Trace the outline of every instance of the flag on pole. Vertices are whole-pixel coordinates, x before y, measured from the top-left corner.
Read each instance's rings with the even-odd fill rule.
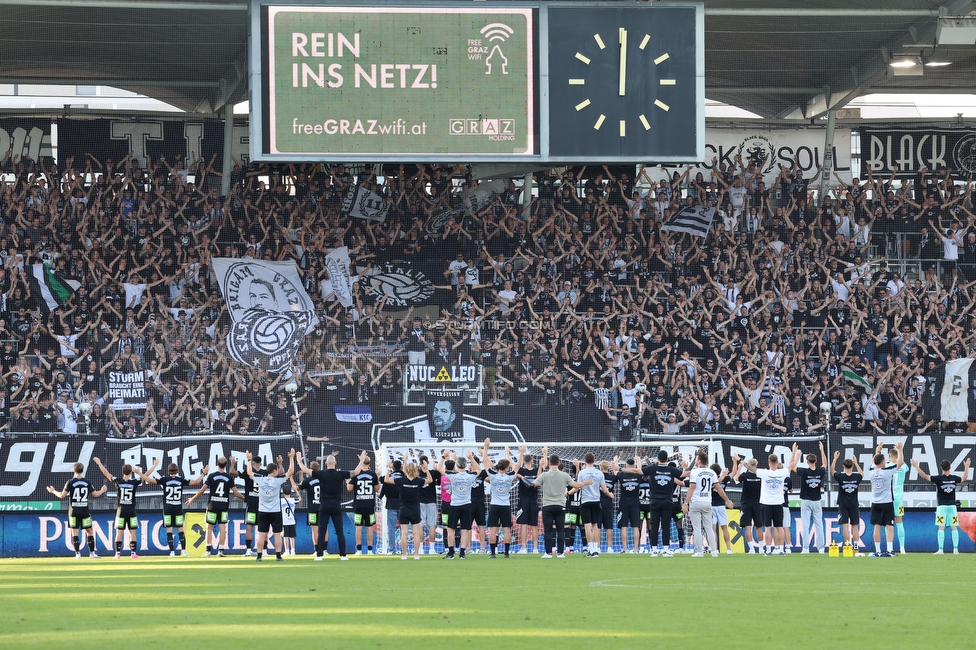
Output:
[[[340,304],[346,308],[353,307],[354,299],[352,292],[353,281],[350,270],[350,260],[348,248],[344,246],[330,250],[324,261],[325,266],[328,273],[333,291]]]
[[[841,365],[840,370],[841,375],[845,380],[870,392],[874,390],[874,386],[865,378],[859,374],[852,368],[846,365]]]
[[[686,206],[670,217],[666,223],[660,229],[664,231],[681,232],[700,237],[706,237],[715,215],[715,208],[708,208],[701,206]]]
[[[933,369],[926,377],[922,398],[922,402],[925,419],[931,421],[956,422],[972,422],[976,417],[976,364],[972,358],[965,358],[950,361]]]
[[[78,282],[67,280],[55,273],[47,263],[35,263],[32,267],[32,273],[29,279],[31,294],[37,301],[43,313],[47,315],[64,305],[79,286]]]

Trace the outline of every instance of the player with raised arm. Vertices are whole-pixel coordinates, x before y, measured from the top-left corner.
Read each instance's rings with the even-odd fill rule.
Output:
[[[441,474],[438,469],[429,469],[429,458],[425,455],[420,455],[419,460],[420,468],[427,466],[432,478],[432,482],[420,487],[420,504],[422,524],[422,528],[426,528],[427,542],[425,553],[429,554],[433,551],[437,535],[437,531],[439,524],[437,503]]]
[[[255,477],[262,477],[268,474],[262,467],[262,458],[258,456],[253,456],[248,452],[250,460],[247,467],[242,472],[236,468],[236,458],[231,456],[229,460],[230,467],[227,473],[236,478],[241,478],[244,484],[245,508],[245,540],[246,548],[244,556],[249,557],[256,555],[257,548],[254,544],[254,529],[257,524],[257,514],[259,510],[259,503],[260,497],[257,484],[251,474]]]
[[[318,536],[318,523],[319,511],[321,507],[321,483],[319,479],[307,475],[299,486],[292,479],[292,487],[297,493],[299,490],[305,492],[305,502],[307,509],[307,524],[310,530],[312,546],[315,546]],[[320,470],[321,466],[317,461],[313,461],[309,466],[313,472]],[[326,530],[325,539],[324,541],[326,548],[328,543],[328,531]]]
[[[374,550],[373,544],[374,540],[376,523],[376,502],[377,488],[381,485],[377,476],[370,468],[370,460],[367,456],[362,464],[363,468],[347,485],[347,489],[353,492],[353,514],[355,530],[356,555],[372,554]],[[363,542],[363,534],[364,528],[366,537],[365,552]],[[407,540],[401,537],[401,546]]]
[[[256,473],[251,452],[247,452],[248,465],[247,470],[250,477],[258,487],[259,497],[257,524],[258,529],[256,547],[256,561],[261,563],[269,531],[274,531],[274,544],[277,562],[282,562],[282,539],[283,525],[281,503],[281,486],[290,479],[294,472],[295,450],[291,449],[289,453],[289,468],[283,476],[279,463],[270,463],[262,476]]]
[[[511,492],[515,483],[522,459],[526,456],[524,444],[519,451],[519,462],[512,468],[508,446],[505,450],[505,457],[495,465],[491,460],[488,454],[488,447],[491,440],[486,438],[482,454],[486,468],[481,474],[481,478],[490,485],[490,501],[487,522],[489,537],[490,558],[496,558],[498,534],[500,528],[503,532],[504,538],[504,557],[509,558],[512,538],[512,525]]]
[[[227,526],[229,519],[229,506],[231,493],[243,502],[247,499],[239,492],[234,484],[234,479],[227,471],[228,461],[226,457],[220,457],[217,461],[217,467],[218,471],[208,475],[200,489],[186,501],[190,505],[205,492],[209,492],[209,498],[205,518],[207,526],[205,538],[207,543],[205,557],[209,557],[215,552],[218,557],[224,557],[223,549],[227,546]]]
[[[92,525],[92,518],[90,512],[90,499],[102,496],[107,492],[107,485],[96,491],[88,480],[84,478],[85,466],[79,462],[73,465],[74,476],[67,481],[63,489],[59,491],[50,486],[46,487],[46,491],[60,499],[69,498],[68,524],[76,559],[81,559],[80,546],[80,531],[85,530],[90,559],[96,559],[100,556],[96,553],[95,536],[91,533]]]
[[[595,465],[595,455],[591,452],[587,452],[583,458],[584,466],[577,474],[577,481],[588,484],[580,489],[581,499],[580,511],[588,549],[587,557],[600,557],[600,524],[602,516],[601,494],[607,496],[612,500],[612,494],[607,487],[604,475]]]
[[[601,531],[601,538],[605,533],[606,539],[606,553],[610,554],[614,553],[613,546],[613,535],[616,519],[613,494],[616,482],[615,473],[619,466],[619,458],[615,456],[612,462],[604,460],[600,461],[599,468],[604,477],[605,484],[609,492],[609,496],[601,492],[601,519],[598,524]]]
[[[756,473],[758,462],[754,457],[745,462],[739,462],[738,471],[732,478],[741,486],[740,509],[740,528],[744,530],[744,538],[746,546],[746,553],[763,553],[765,544],[761,533],[762,517],[760,498],[762,481]],[[758,535],[753,531],[759,531]]]
[[[93,461],[108,481],[116,485],[117,493],[117,500],[115,550],[115,559],[120,559],[124,532],[129,531],[130,558],[135,559],[139,557],[136,551],[138,540],[138,518],[135,505],[135,491],[142,483],[141,478],[136,478],[133,466],[129,464],[122,465],[122,478],[113,475],[106,469],[98,457],[93,457]],[[159,462],[158,460],[149,473],[154,471]]]
[[[634,471],[619,471],[614,476],[615,482],[619,487],[619,495],[618,514],[616,524],[621,533],[622,553],[636,553],[636,549],[640,545],[641,527],[642,521],[639,500],[639,486],[644,477]],[[635,459],[628,459],[625,464],[626,469],[635,470],[637,466]],[[628,531],[633,531],[633,545],[629,546]]]
[[[195,487],[201,484],[209,471],[209,466],[204,467],[197,478],[189,481],[179,475],[179,468],[177,464],[171,462],[167,469],[168,477],[156,479],[151,476],[155,467],[147,471],[142,477],[147,484],[159,485],[163,493],[163,525],[166,530],[167,540],[167,546],[170,550],[170,557],[175,557],[178,553],[187,558],[186,543],[184,529],[183,492],[186,487]],[[174,531],[179,544],[174,547]]]
[[[806,454],[807,467],[797,467],[793,464],[789,468],[791,472],[796,471],[800,481],[801,521],[802,532],[798,532],[798,537],[803,539],[803,548],[802,553],[809,553],[810,543],[815,531],[818,553],[824,553],[826,543],[824,535],[824,530],[822,504],[822,495],[827,483],[826,464],[826,453],[823,442],[819,442],[820,456],[820,467],[816,454]]]
[[[930,476],[921,469],[917,460],[912,459],[911,463],[922,479],[932,482],[937,488],[937,505],[935,522],[937,526],[938,549],[935,554],[940,555],[944,553],[945,533],[945,526],[950,525],[954,555],[959,553],[958,547],[959,543],[958,518],[956,492],[957,486],[968,481],[971,461],[968,457],[964,462],[964,471],[962,477],[951,474],[951,462],[943,459],[940,463],[941,474]]]
[[[718,483],[718,477],[708,465],[708,452],[698,451],[695,457],[695,468],[691,470],[690,474],[687,480],[688,488],[684,508],[686,515],[690,516],[695,538],[695,550],[692,557],[700,558],[704,556],[703,549],[704,542],[707,538],[712,557],[716,557],[720,555],[712,526],[712,495],[713,491],[719,494],[728,508],[734,506],[722,487]]]
[[[400,509],[398,517],[401,530],[401,560],[406,560],[408,556],[408,541],[411,527],[414,543],[414,560],[420,560],[420,549],[423,544],[420,502],[420,488],[433,482],[428,466],[428,462],[425,458],[419,470],[417,465],[411,462],[406,463],[402,474],[398,474],[394,477],[391,472],[384,477],[384,482],[391,484],[395,483],[399,489],[400,497]],[[419,476],[422,471],[424,476]]]
[[[756,474],[762,481],[760,496],[760,501],[762,508],[762,523],[765,529],[766,556],[772,555],[774,548],[778,548],[779,555],[785,555],[784,504],[785,486],[790,474],[789,470],[781,465],[779,456],[771,453],[768,457],[768,469],[757,469]],[[790,464],[795,466],[801,453],[794,443]]]
[[[345,490],[346,481],[360,472],[363,467],[364,460],[368,458],[367,452],[363,451],[359,456],[359,462],[353,472],[336,469],[337,460],[334,454],[327,456],[325,469],[314,470],[304,465],[301,453],[296,453],[296,457],[299,467],[304,474],[320,481],[321,491],[321,506],[318,520],[319,522],[315,561],[322,561],[322,557],[325,550],[325,533],[331,520],[335,530],[340,557],[342,561],[347,561],[341,501]]]
[[[533,541],[533,551],[538,552],[544,549],[545,544],[540,544],[539,529],[539,488],[533,483],[539,471],[531,454],[523,454],[521,465],[518,471],[518,485],[517,508],[515,514],[518,531],[519,549],[516,553],[527,554],[529,541]]]
[[[684,486],[683,476],[688,476],[683,470],[668,463],[669,455],[666,450],[662,449],[658,452],[657,461],[641,467],[639,457],[634,457],[639,469],[635,470],[647,477],[650,492],[649,497],[650,502],[647,508],[650,518],[648,525],[649,543],[652,554],[668,557],[673,556],[670,547],[670,529],[672,509],[672,496],[675,485]],[[659,546],[658,538],[659,532],[661,541]],[[623,471],[635,471],[628,468]]]
[[[448,525],[448,549],[445,559],[454,559],[455,555],[454,546],[456,531],[460,530],[460,546],[457,555],[460,559],[466,559],[466,549],[470,546],[472,520],[471,489],[481,469],[479,465],[474,459],[473,454],[469,451],[466,456],[458,457],[455,461],[456,472],[449,475],[451,492],[451,502]],[[469,463],[472,471],[467,470]]]
[[[858,493],[860,485],[864,479],[861,470],[855,458],[848,458],[843,461],[844,472],[836,472],[836,465],[840,455],[840,451],[835,451],[831,465],[831,474],[838,487],[837,505],[838,509],[838,523],[841,528],[844,544],[851,546],[855,554],[860,553],[859,542],[859,529],[860,521]]]
[[[870,522],[874,529],[873,538],[875,550],[871,557],[892,557],[895,518],[893,503],[893,478],[897,473],[904,460],[902,443],[898,442],[895,446],[896,454],[894,463],[886,465],[883,450],[883,443],[879,443],[875,456],[873,457],[874,467],[868,475],[872,485],[871,512]],[[882,552],[881,541],[882,526],[885,528],[886,535],[887,549]]]
[[[893,448],[888,451],[888,465],[896,467],[897,470],[892,479],[892,487],[895,530],[899,548],[899,551],[902,555],[907,553],[905,541],[906,537],[903,520],[904,512],[904,484],[909,470],[909,466],[904,460],[899,464],[896,463],[896,458],[897,450]]]

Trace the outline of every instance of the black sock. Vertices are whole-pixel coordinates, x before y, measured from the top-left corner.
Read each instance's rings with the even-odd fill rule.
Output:
[[[76,553],[80,553],[80,536],[76,535],[75,534],[72,538],[72,544],[74,549]]]
[[[263,552],[263,551],[259,549],[257,552],[257,558],[262,558]]]
[[[372,552],[373,548],[372,544],[371,546],[370,544],[368,547],[368,552]]]
[[[505,554],[508,555],[510,551],[510,548],[511,544],[509,543],[505,543],[504,546],[505,550]]]
[[[246,545],[246,549],[252,549],[253,547],[253,538],[247,538],[245,539]]]
[[[496,543],[490,543],[490,552],[493,556],[496,553],[497,545]]]
[[[120,541],[116,541],[115,544],[116,553],[120,553],[122,548],[122,542]]]
[[[167,532],[167,546],[173,550],[174,548],[173,544],[174,540],[174,537],[172,532]]]
[[[90,551],[91,552],[95,552],[95,540],[94,535],[90,534],[88,535],[87,544]]]
[[[212,545],[208,543],[207,546],[207,552],[210,553],[213,551]]]
[[[356,547],[357,552],[360,552],[362,548],[362,546],[361,544],[357,544]]]
[[[277,551],[276,552],[276,558],[281,559],[282,557],[282,553]]]
[[[185,533],[181,531],[178,534],[179,543],[182,550],[186,550],[186,542]]]
[[[130,541],[130,552],[132,553],[136,553],[137,543],[134,539]]]

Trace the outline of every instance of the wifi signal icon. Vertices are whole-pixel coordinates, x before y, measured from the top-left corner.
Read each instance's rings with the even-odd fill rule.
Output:
[[[487,40],[492,42],[497,41],[505,42],[513,33],[515,31],[510,27],[502,23],[490,23],[480,30],[480,32]]]

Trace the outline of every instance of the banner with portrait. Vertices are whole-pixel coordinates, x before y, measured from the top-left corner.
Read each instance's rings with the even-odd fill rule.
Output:
[[[226,340],[229,353],[238,362],[272,372],[283,372],[289,368],[304,337],[318,322],[313,303],[304,288],[294,262],[275,262],[251,259],[214,258],[211,262],[233,324]]]

